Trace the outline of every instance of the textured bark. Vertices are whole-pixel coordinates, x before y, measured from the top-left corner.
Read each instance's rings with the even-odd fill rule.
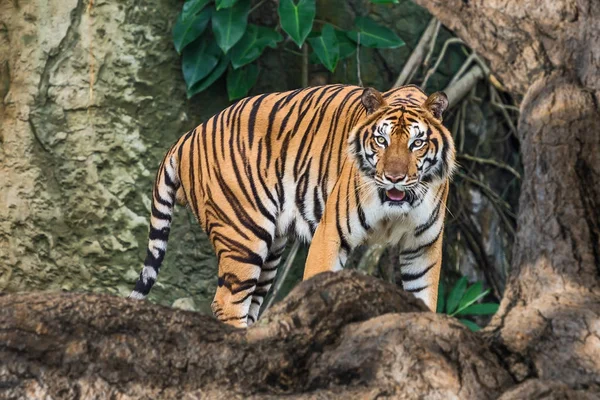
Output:
[[[0,397],[5,398],[120,398],[218,398],[276,397],[283,394],[305,394],[309,398],[327,398],[333,396],[394,396],[411,398],[420,393],[431,399],[472,399],[495,398],[513,383],[497,356],[485,348],[483,341],[453,318],[426,312],[422,302],[394,286],[352,271],[324,274],[300,285],[283,301],[267,312],[258,324],[247,330],[236,330],[207,316],[103,295],[65,294],[17,294],[0,296]]]
[[[486,332],[496,352],[502,355],[516,381],[532,378],[563,383],[574,389],[600,386],[600,232],[600,134],[599,130],[600,64],[600,3],[596,1],[553,0],[537,1],[507,1],[417,0],[490,62],[491,69],[514,95],[523,97],[518,132],[521,140],[524,175],[519,208],[518,230],[511,274],[500,310]]]

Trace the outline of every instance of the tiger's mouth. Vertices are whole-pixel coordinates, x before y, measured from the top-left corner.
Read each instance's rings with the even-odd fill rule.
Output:
[[[389,201],[395,202],[399,202],[403,201],[406,197],[406,192],[395,188],[386,191],[386,196]]]
[[[401,205],[406,203],[410,204],[414,201],[414,197],[411,191],[405,191],[394,188],[387,190],[380,190],[381,197],[382,203],[387,203],[391,205]]]

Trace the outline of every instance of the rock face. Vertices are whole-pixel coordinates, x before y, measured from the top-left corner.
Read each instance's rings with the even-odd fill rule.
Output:
[[[172,0],[152,0],[143,2],[111,1],[54,0],[45,3],[4,1],[0,3],[0,100],[0,206],[0,290],[92,290],[126,293],[139,272],[146,241],[150,201],[150,187],[160,158],[178,136],[228,104],[223,91],[209,93],[192,102],[186,100],[179,59],[172,46],[170,29],[182,2]],[[189,292],[211,294],[215,265],[210,246],[196,223],[181,209],[177,216],[167,263],[181,267],[165,269],[154,297],[167,304]]]
[[[369,398],[381,397],[443,399],[474,399],[495,398],[514,383],[497,356],[485,348],[484,342],[455,319],[427,312],[422,302],[392,285],[351,271],[323,274],[298,286],[286,299],[269,310],[258,324],[246,330],[236,330],[207,316],[104,295],[80,294],[11,294],[0,298],[0,398],[37,397],[92,399],[97,398],[276,398],[285,395],[306,398],[354,397]]]

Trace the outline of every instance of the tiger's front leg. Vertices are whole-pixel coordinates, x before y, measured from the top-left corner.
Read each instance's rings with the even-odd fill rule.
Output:
[[[337,271],[343,268],[349,254],[357,243],[360,243],[367,233],[369,228],[367,223],[360,217],[360,223],[353,226],[348,222],[349,215],[359,212],[360,204],[359,193],[357,188],[360,182],[352,163],[346,163],[338,180],[332,192],[328,198],[323,216],[312,238],[305,267],[303,281],[319,273],[327,271]],[[349,180],[350,184],[342,183]]]
[[[304,272],[303,280],[306,280],[322,272],[331,271],[336,271],[342,268],[347,256],[346,252],[342,250],[340,238],[336,228],[335,223],[327,223],[323,220],[317,228],[310,245]]]
[[[438,296],[439,279],[441,270],[442,258],[442,234],[441,230],[437,238],[424,246],[423,245],[405,249],[400,252],[399,257],[401,272],[402,285],[405,291],[413,293],[418,298],[422,299],[431,311],[436,312]]]

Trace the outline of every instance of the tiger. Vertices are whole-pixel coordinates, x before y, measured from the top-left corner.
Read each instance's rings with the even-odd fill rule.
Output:
[[[418,86],[408,85],[381,93],[375,89],[349,85],[333,84],[247,97],[233,104],[182,136],[168,151],[160,165],[153,188],[148,247],[143,267],[130,298],[145,299],[155,282],[165,255],[175,203],[188,206],[210,239],[218,261],[217,288],[211,308],[217,319],[239,328],[248,327],[257,321],[260,308],[274,281],[288,238],[310,242],[303,279],[308,279],[322,272],[341,270],[353,248],[365,243],[399,244],[402,287],[422,300],[430,310],[435,311],[442,256],[442,241],[449,184],[455,165],[455,150],[452,136],[442,123],[442,114],[448,106],[448,99],[442,91],[428,96]]]

